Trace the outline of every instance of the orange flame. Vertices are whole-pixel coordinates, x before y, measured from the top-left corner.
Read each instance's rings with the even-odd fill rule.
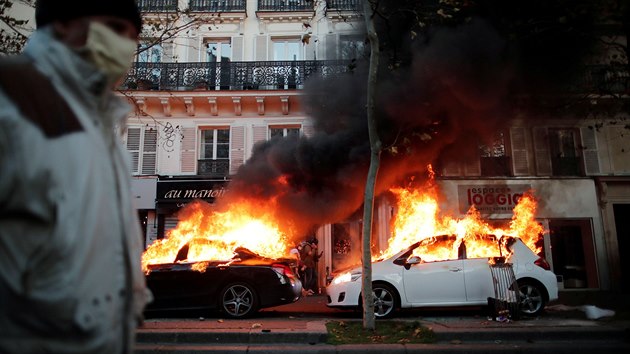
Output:
[[[142,259],[143,270],[147,273],[149,264],[172,263],[176,261],[184,261],[230,260],[234,255],[234,250],[239,247],[244,247],[264,257],[273,258],[279,258],[288,254],[289,244],[286,236],[278,227],[272,215],[267,211],[275,209],[268,205],[263,207],[252,202],[243,201],[231,203],[229,209],[225,211],[219,211],[213,210],[210,204],[201,201],[197,201],[187,205],[180,213],[184,214],[176,228],[168,232],[168,237],[155,242],[148,247],[143,254]],[[181,251],[188,251],[185,255],[177,255]],[[206,270],[202,265],[199,271]]]
[[[513,216],[508,227],[494,227],[482,219],[480,213],[472,206],[464,218],[458,219],[448,216],[440,216],[437,194],[434,187],[430,186],[426,190],[397,188],[390,190],[397,198],[397,211],[392,222],[392,236],[388,241],[387,249],[375,256],[374,260],[390,257],[414,243],[441,235],[455,235],[458,241],[437,243],[427,242],[416,249],[414,253],[423,256],[424,261],[432,261],[457,258],[459,245],[465,242],[467,256],[472,258],[500,256],[500,251],[496,242],[479,236],[484,235],[495,235],[497,239],[505,235],[520,237],[526,245],[537,253],[541,251],[539,243],[544,231],[542,225],[534,220],[537,204],[532,194],[528,192],[522,196],[514,210]]]

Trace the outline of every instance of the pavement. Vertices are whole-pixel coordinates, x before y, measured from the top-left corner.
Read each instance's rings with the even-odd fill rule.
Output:
[[[136,354],[151,353],[279,353],[287,354],[327,353],[414,353],[423,351],[433,353],[596,353],[604,350],[606,354],[630,352],[630,319],[624,309],[612,316],[606,310],[616,310],[612,307],[600,307],[608,302],[600,299],[603,303],[589,299],[562,298],[548,306],[545,313],[538,317],[500,322],[489,318],[480,310],[403,311],[396,320],[417,321],[434,331],[437,341],[431,344],[381,344],[335,345],[325,343],[328,337],[326,321],[361,321],[361,314],[327,308],[325,295],[301,297],[296,303],[262,310],[257,316],[249,319],[235,320],[222,318],[218,315],[194,318],[155,318],[146,320],[137,333]],[[615,301],[623,302],[624,298]]]

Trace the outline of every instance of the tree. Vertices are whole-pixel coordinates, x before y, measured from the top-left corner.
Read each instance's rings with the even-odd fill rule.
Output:
[[[375,317],[373,304],[371,258],[372,223],[376,181],[379,167],[381,150],[381,142],[379,138],[377,121],[375,109],[376,89],[379,65],[379,38],[375,28],[374,19],[375,14],[373,0],[363,0],[363,11],[370,48],[370,59],[367,82],[366,112],[370,146],[370,164],[366,181],[364,200],[362,247],[362,288],[363,314],[363,328],[375,330]]]

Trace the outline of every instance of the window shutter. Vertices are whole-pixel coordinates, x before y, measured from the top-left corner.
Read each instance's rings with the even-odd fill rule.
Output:
[[[232,175],[236,173],[238,169],[244,162],[245,129],[245,126],[237,126],[231,128],[231,135],[230,142],[231,146],[230,159],[230,174]]]
[[[444,176],[461,176],[460,165],[459,163],[451,161],[443,163],[442,174]]]
[[[127,138],[126,147],[129,152],[131,156],[132,164],[131,168],[133,174],[138,174],[139,172],[140,145],[141,133],[142,129],[138,127],[139,128],[127,128]]]
[[[267,140],[267,133],[268,131],[267,126],[254,126],[253,129],[253,143],[255,146],[258,142]]]
[[[176,215],[169,215],[164,217],[164,232],[165,238],[168,238],[170,231],[176,228],[179,222],[179,221]]]
[[[338,59],[339,59],[339,57],[337,49],[337,44],[338,40],[336,34],[327,34],[326,37],[326,47],[325,45],[326,50],[325,59],[329,60]]]
[[[157,140],[157,130],[154,128],[145,129],[143,145],[142,162],[141,174],[146,175],[151,175],[155,174],[156,170]]]
[[[263,61],[268,60],[268,37],[265,35],[259,35],[261,36],[257,36],[255,42],[256,46],[255,55],[255,60],[259,61]]]
[[[600,170],[597,148],[597,142],[596,135],[594,129],[586,127],[580,127],[581,131],[582,147],[585,169],[586,175],[599,174]]]
[[[173,62],[174,52],[174,47],[172,42],[165,42],[161,44],[163,48],[163,53],[162,62],[169,63]]]
[[[315,130],[313,126],[311,125],[303,125],[302,127],[303,135],[309,138],[313,136],[315,134]]]
[[[552,169],[551,162],[549,145],[548,132],[546,127],[534,127],[533,129],[534,153],[535,151],[536,169],[537,175],[552,175]]]
[[[232,37],[232,61],[243,61],[243,37],[239,36],[235,37]]]
[[[315,45],[316,37],[311,35],[311,36],[308,43],[304,45],[305,49],[305,57],[304,55],[305,60],[315,60],[316,58],[316,53],[315,55],[316,47]]]
[[[198,62],[200,59],[200,45],[198,38],[194,37],[188,39],[188,57],[187,57],[189,62]]]
[[[180,168],[182,173],[188,172],[189,173],[194,173],[196,170],[196,157],[195,153],[196,141],[196,137],[197,133],[196,128],[182,128],[181,153]]]
[[[526,140],[526,129],[523,127],[511,127],[510,130],[511,152],[512,156],[513,172],[515,176],[521,176],[529,174],[529,167],[527,147]]]

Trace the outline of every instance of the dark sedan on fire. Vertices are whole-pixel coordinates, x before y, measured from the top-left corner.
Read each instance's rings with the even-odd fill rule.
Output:
[[[186,252],[188,246],[184,246],[178,257],[173,263],[149,265],[149,271],[146,276],[148,288],[152,291],[154,299],[146,308],[147,315],[155,311],[172,310],[218,310],[231,318],[244,318],[252,315],[260,309],[295,302],[301,297],[302,283],[293,272],[289,260],[275,260],[262,257],[244,248],[237,248],[232,259],[225,261],[188,262],[180,255]]]

